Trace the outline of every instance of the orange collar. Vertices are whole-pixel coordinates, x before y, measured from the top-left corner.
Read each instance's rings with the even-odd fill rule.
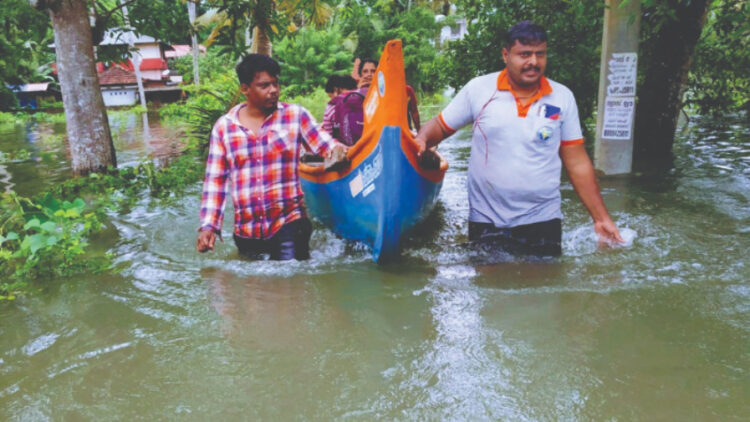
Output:
[[[531,105],[544,96],[552,93],[552,88],[545,76],[542,75],[539,82],[540,84],[540,88],[534,96],[524,105],[513,90],[509,82],[506,68],[498,74],[497,83],[497,89],[503,91],[510,91],[514,97],[516,101],[519,117],[526,117],[526,116]]]

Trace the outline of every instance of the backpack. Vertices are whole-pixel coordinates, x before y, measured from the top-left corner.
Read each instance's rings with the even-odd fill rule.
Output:
[[[334,105],[335,111],[333,121],[333,136],[345,145],[350,146],[354,144],[362,136],[364,121],[363,108],[363,104],[365,96],[361,90],[357,90],[338,96]]]

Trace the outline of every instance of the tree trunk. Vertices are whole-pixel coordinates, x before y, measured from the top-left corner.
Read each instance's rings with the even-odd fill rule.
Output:
[[[250,51],[252,53],[262,54],[270,57],[272,54],[272,45],[270,39],[264,30],[262,30],[257,24],[253,30],[253,42]]]
[[[672,167],[672,152],[678,116],[681,108],[685,85],[695,49],[705,22],[709,0],[667,0],[664,6],[674,11],[674,19],[660,17],[665,21],[653,38],[647,41],[648,45],[644,48],[650,55],[650,59],[645,60],[644,80],[639,90],[638,101],[636,111],[634,147],[634,166],[641,170],[646,169]],[[649,17],[645,16],[642,26],[647,27],[658,23],[652,21],[649,25]]]
[[[64,0],[56,2],[50,7],[55,39],[57,68],[64,106],[73,170],[76,175],[83,175],[93,172],[101,172],[106,170],[108,166],[116,167],[116,158],[105,108],[102,97],[95,65],[91,29],[85,0]]]

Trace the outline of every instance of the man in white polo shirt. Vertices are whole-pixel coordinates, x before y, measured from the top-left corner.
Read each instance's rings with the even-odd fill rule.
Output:
[[[604,205],[590,160],[584,148],[577,107],[573,94],[568,88],[545,77],[547,38],[545,29],[529,21],[523,21],[509,29],[502,53],[506,66],[505,70],[477,77],[464,86],[442,112],[422,127],[416,138],[421,147],[420,155],[467,124],[473,124],[472,145],[469,166],[468,189],[470,205],[469,224],[469,240],[497,242],[503,247],[519,253],[557,256],[561,254],[561,198],[559,189],[561,170],[563,163],[575,189],[594,221],[594,228],[601,238],[616,242],[623,241]]]

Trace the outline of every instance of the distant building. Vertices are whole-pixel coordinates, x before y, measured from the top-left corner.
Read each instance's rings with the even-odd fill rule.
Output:
[[[132,56],[139,61],[139,69],[143,83],[146,101],[161,102],[175,101],[182,98],[183,92],[181,87],[182,77],[178,75],[172,75],[167,61],[167,53],[175,51],[171,46],[146,35],[138,35],[131,31],[120,28],[115,28],[107,31],[96,49],[106,48],[110,46],[127,46],[133,49]],[[102,62],[97,63],[97,72],[99,76],[105,105],[109,106],[132,105],[138,101],[137,82],[133,61],[126,59],[121,63],[117,63],[106,66]]]
[[[59,101],[61,98],[60,92],[56,89],[55,89],[51,83],[46,82],[44,83],[31,83],[19,85],[8,85],[8,88],[15,94],[19,101],[19,106],[22,108],[36,109],[41,105],[41,101]]]
[[[439,39],[440,45],[444,45],[445,43],[462,39],[468,33],[467,20],[464,18],[458,18],[454,20],[455,24],[453,25],[446,25],[442,26]],[[437,15],[434,19],[439,23],[445,20],[445,15]]]
[[[131,106],[137,103],[138,96],[137,79],[133,71],[120,64],[116,64],[105,70],[98,73],[100,86],[105,106],[109,107],[114,106]]]
[[[171,46],[173,49],[165,51],[165,56],[168,61],[172,59],[178,58],[192,54],[192,47],[189,45],[180,45],[176,44]],[[206,47],[200,44],[198,48],[200,56],[201,55],[206,53]]]

